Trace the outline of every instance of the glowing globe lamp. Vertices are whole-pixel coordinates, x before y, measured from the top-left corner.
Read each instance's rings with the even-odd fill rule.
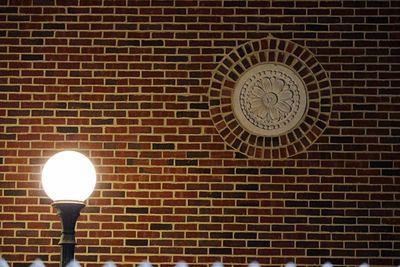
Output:
[[[59,243],[61,247],[61,253],[60,266],[65,267],[70,261],[74,259],[75,239],[75,225],[80,213],[81,209],[85,206],[84,202],[91,194],[95,188],[96,180],[96,172],[94,166],[88,158],[79,152],[71,151],[63,151],[52,156],[45,164],[42,171],[42,185],[46,193],[53,201],[52,205],[56,208],[61,219],[62,227],[62,235]]]
[[[54,201],[77,201],[82,202],[86,200],[93,191],[96,183],[96,172],[94,166],[88,158],[82,154],[74,151],[63,151],[52,156],[46,163],[42,171],[42,181],[43,187],[48,196]]]

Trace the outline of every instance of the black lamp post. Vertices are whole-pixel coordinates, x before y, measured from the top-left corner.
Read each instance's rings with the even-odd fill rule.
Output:
[[[76,222],[80,214],[81,209],[85,207],[84,201],[88,198],[94,189],[96,181],[96,172],[90,160],[82,154],[74,151],[64,151],[56,154],[47,161],[42,171],[42,184],[44,189],[47,194],[53,201],[52,206],[56,208],[61,221],[62,229],[62,235],[59,243],[61,250],[60,267],[65,267],[68,263],[74,259],[75,243],[75,228]]]
[[[74,259],[74,254],[76,242],[75,239],[75,225],[78,218],[81,210],[86,204],[77,202],[76,203],[70,202],[53,202],[52,206],[57,209],[57,214],[61,217],[62,233],[61,238],[59,244],[61,248],[61,253],[60,266],[63,267],[67,265],[70,261]]]

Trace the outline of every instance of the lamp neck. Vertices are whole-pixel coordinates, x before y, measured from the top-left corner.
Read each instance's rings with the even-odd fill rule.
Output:
[[[61,247],[61,267],[65,267],[70,261],[74,259],[75,237],[75,227],[78,216],[79,217],[81,209],[86,206],[83,202],[71,201],[56,201],[51,205],[57,209],[57,213],[61,219],[62,235],[59,244]]]

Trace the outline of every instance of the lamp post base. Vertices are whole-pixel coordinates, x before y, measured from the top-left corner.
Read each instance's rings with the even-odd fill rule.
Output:
[[[51,205],[57,209],[57,213],[61,219],[62,235],[59,243],[61,250],[60,267],[65,267],[70,261],[74,259],[75,243],[75,227],[78,216],[79,217],[81,209],[86,206],[83,202],[65,201],[56,201]]]

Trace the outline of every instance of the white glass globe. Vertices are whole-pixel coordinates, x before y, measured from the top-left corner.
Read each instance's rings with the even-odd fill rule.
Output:
[[[96,182],[96,172],[94,166],[88,158],[82,154],[74,151],[65,151],[54,154],[45,164],[42,171],[42,183],[45,193],[54,201],[78,201],[82,202],[86,200],[94,190]]]

